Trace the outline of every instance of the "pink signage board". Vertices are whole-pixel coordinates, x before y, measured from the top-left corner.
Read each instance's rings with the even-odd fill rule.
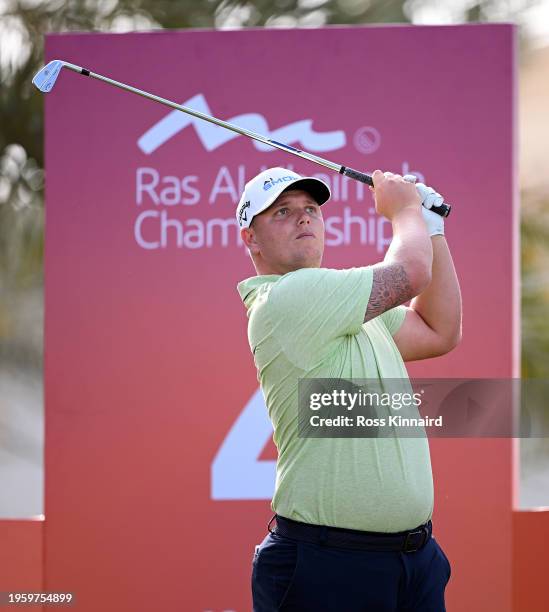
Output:
[[[267,166],[282,165],[326,179],[334,197],[324,210],[327,232],[326,267],[352,267],[381,261],[391,239],[389,223],[376,216],[368,188],[322,168],[120,90],[66,71],[46,100],[46,459],[45,588],[75,591],[78,610],[126,611],[166,610],[242,612],[251,608],[250,575],[254,545],[264,537],[274,483],[275,450],[246,337],[247,319],[235,285],[254,271],[239,238],[233,212],[245,181]],[[410,375],[425,377],[510,377],[518,374],[517,271],[514,105],[515,78],[513,29],[510,25],[435,27],[388,26],[297,30],[179,31],[132,34],[64,34],[47,36],[46,59],[62,59],[348,166],[368,171],[415,172],[455,206],[447,224],[447,235],[462,287],[464,306],[463,342],[454,352],[439,359],[410,364]],[[431,440],[435,487],[434,531],[454,564],[447,592],[449,610],[511,610],[512,440]]]

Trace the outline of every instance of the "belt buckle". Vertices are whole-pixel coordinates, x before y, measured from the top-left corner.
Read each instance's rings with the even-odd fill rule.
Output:
[[[404,548],[403,552],[408,553],[415,552],[421,548],[422,548],[426,541],[428,536],[428,531],[426,527],[422,527],[421,529],[408,533],[405,539]],[[418,534],[424,534],[424,537],[420,544],[415,548],[408,548],[409,544],[409,538]]]

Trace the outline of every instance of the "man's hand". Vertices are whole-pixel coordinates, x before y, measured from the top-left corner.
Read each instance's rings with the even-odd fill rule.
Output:
[[[423,217],[426,223],[430,237],[437,235],[444,235],[444,218],[441,216],[432,212],[431,210],[433,206],[437,207],[444,203],[444,197],[432,188],[422,183],[417,183],[416,188],[419,193],[421,200]],[[416,176],[409,174],[402,177],[408,182],[416,183]]]
[[[425,222],[426,222],[429,234],[432,237],[436,235],[444,235],[444,218],[441,216],[434,213],[430,210],[433,206],[440,206],[444,201],[444,197],[432,188],[422,183],[417,183],[416,187],[420,195],[422,204],[422,211]]]
[[[426,223],[428,232],[430,237],[438,235],[444,235],[444,218],[441,216],[422,206],[422,212],[425,223]]]
[[[391,221],[402,211],[410,209],[420,212],[421,198],[415,185],[403,179],[402,176],[388,172],[383,173],[379,170],[375,170],[372,176],[374,187],[369,189],[374,193],[376,212]]]

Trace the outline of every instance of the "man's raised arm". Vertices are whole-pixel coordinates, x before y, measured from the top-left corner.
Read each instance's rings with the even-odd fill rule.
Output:
[[[420,197],[414,184],[408,182],[399,176],[377,170],[372,174],[377,212],[392,221],[393,239],[383,261],[373,266],[373,284],[365,315],[364,321],[371,320],[386,311],[406,302],[422,293],[430,283],[433,258],[432,244],[422,214]]]

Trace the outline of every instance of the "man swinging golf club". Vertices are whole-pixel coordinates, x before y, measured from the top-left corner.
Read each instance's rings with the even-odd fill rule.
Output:
[[[404,362],[438,356],[453,350],[461,338],[461,300],[458,280],[444,235],[444,219],[427,209],[442,198],[430,188],[413,184],[409,178],[376,170],[373,175],[376,210],[392,223],[393,239],[382,263],[341,270],[321,268],[325,232],[321,206],[331,198],[328,186],[319,179],[301,176],[283,168],[269,168],[247,183],[236,211],[242,237],[258,274],[237,285],[249,317],[248,336],[274,432],[278,453],[276,487],[272,503],[277,523],[257,548],[253,558],[252,589],[254,611],[339,612],[444,612],[444,591],[451,572],[448,559],[432,535],[433,481],[427,437],[347,438],[298,437],[298,380],[319,378],[356,379],[408,379]]]
[[[278,453],[276,489],[272,504],[277,524],[257,549],[253,562],[253,599],[256,612],[283,609],[303,612],[404,611],[444,611],[444,589],[450,575],[450,564],[432,536],[433,483],[427,439],[299,438],[296,431],[298,379],[331,378],[366,378],[382,380],[407,377],[404,361],[433,357],[450,351],[460,339],[461,303],[458,283],[444,235],[443,219],[451,210],[440,195],[423,185],[414,186],[406,177],[376,171],[373,177],[175,103],[63,60],[52,60],[35,75],[32,82],[43,93],[51,92],[63,68],[143,97],[297,156],[374,187],[377,211],[391,221],[394,239],[382,263],[343,271],[320,268],[324,246],[324,226],[320,207],[330,198],[330,190],[321,180],[303,177],[282,168],[270,168],[247,184],[236,213],[242,236],[252,257],[258,275],[239,284],[239,291],[248,310],[250,342],[274,430]],[[412,298],[409,309],[402,305]]]

